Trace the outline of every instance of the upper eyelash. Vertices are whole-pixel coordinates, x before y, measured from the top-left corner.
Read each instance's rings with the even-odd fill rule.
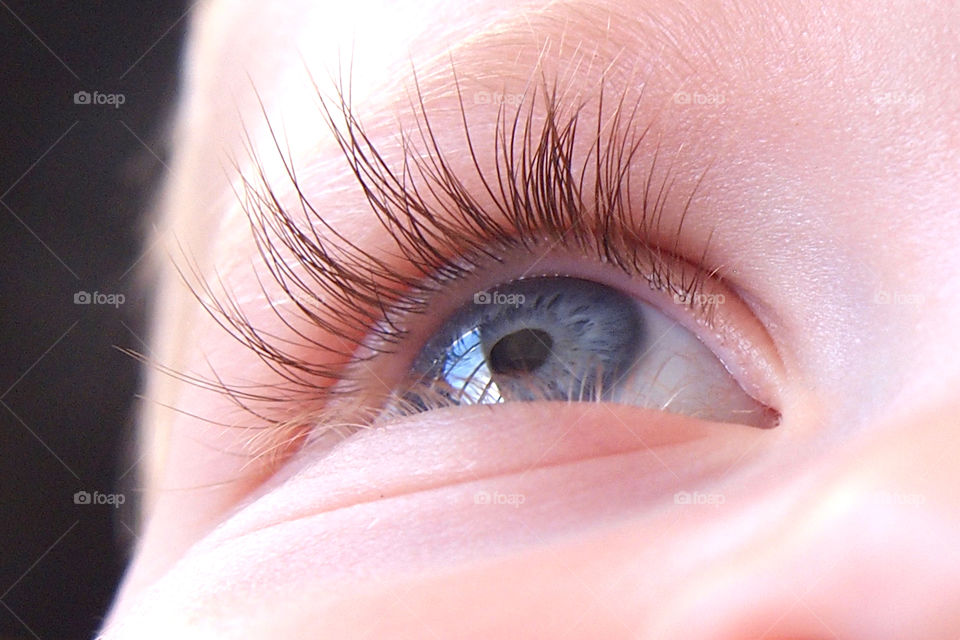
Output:
[[[374,255],[341,234],[313,207],[267,117],[268,127],[303,215],[297,219],[268,180],[250,139],[247,149],[255,168],[252,176],[240,171],[240,198],[262,260],[289,301],[274,300],[261,282],[266,302],[295,338],[281,338],[254,325],[227,289],[220,292],[192,266],[195,295],[219,324],[259,357],[279,378],[273,384],[240,386],[221,380],[174,374],[223,394],[270,425],[304,422],[303,406],[321,406],[334,389],[348,392],[352,387],[335,382],[349,381],[357,347],[375,345],[367,359],[391,350],[404,339],[403,319],[427,309],[433,296],[450,282],[473,273],[483,261],[500,261],[505,251],[540,246],[545,241],[592,256],[649,281],[651,286],[695,302],[704,278],[717,276],[705,268],[708,241],[689,278],[669,267],[664,255],[679,253],[681,229],[695,189],[682,200],[672,249],[650,244],[646,238],[661,229],[671,187],[670,170],[658,185],[653,182],[660,146],[645,163],[635,161],[647,129],[633,134],[638,105],[627,111],[624,92],[605,121],[605,92],[601,83],[592,141],[586,153],[580,151],[577,127],[586,104],[567,104],[556,86],[543,81],[529,88],[512,113],[501,102],[495,130],[495,175],[486,175],[478,159],[479,147],[472,138],[459,82],[456,86],[464,138],[474,171],[493,205],[490,211],[469,191],[439,145],[418,83],[412,104],[417,136],[401,130],[403,158],[399,167],[389,164],[354,116],[342,82],[333,101],[320,95],[320,110],[379,223],[385,228],[411,273],[401,273],[395,259]],[[307,349],[334,355],[333,364],[316,363],[297,353]],[[640,185],[640,207],[636,209],[633,174],[638,164],[648,168]],[[291,312],[318,329],[313,335],[295,327]],[[303,302],[326,294],[323,309]],[[540,126],[533,124],[537,114],[544,120]],[[698,309],[707,318],[710,308]]]

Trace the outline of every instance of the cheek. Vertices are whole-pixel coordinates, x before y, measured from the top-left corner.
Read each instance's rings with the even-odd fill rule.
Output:
[[[955,542],[960,526],[960,470],[946,462],[960,456],[960,440],[956,436],[956,400],[930,395],[926,399],[935,410],[890,413],[886,422],[872,424],[869,436],[822,454],[821,469],[808,478],[789,511],[781,514],[774,535],[758,536],[749,553],[731,557],[705,569],[670,607],[663,629],[682,629],[689,637],[731,638],[756,637],[766,632],[781,637],[895,638],[907,637],[955,637],[960,629],[960,612],[955,605],[960,597],[960,557]]]

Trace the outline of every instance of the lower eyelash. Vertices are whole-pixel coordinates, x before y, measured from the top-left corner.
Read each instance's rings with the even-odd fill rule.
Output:
[[[451,284],[476,274],[486,264],[502,262],[505,255],[548,245],[610,264],[664,292],[680,296],[708,324],[711,310],[698,294],[705,278],[718,276],[705,268],[708,242],[695,266],[678,273],[667,257],[678,254],[682,225],[694,192],[683,199],[672,247],[650,244],[646,238],[661,231],[664,209],[676,200],[668,170],[662,183],[653,184],[659,149],[642,162],[638,155],[646,131],[633,135],[637,106],[627,111],[623,94],[608,116],[602,85],[596,115],[598,125],[585,152],[577,129],[586,104],[568,104],[564,95],[545,82],[529,90],[510,113],[506,103],[500,103],[494,137],[495,171],[482,169],[477,141],[472,139],[459,83],[457,89],[470,174],[484,186],[480,195],[468,191],[461,172],[442,150],[417,84],[415,105],[416,133],[401,131],[403,157],[398,166],[388,163],[352,112],[342,83],[334,100],[321,98],[321,111],[373,213],[393,242],[392,256],[375,255],[341,234],[313,207],[272,128],[270,132],[296,197],[295,207],[288,207],[268,180],[249,139],[253,176],[241,174],[239,194],[263,262],[289,300],[275,300],[262,288],[269,306],[294,337],[282,339],[253,324],[227,290],[220,293],[194,268],[197,299],[222,326],[269,367],[279,382],[239,387],[214,378],[179,377],[224,394],[269,426],[338,423],[329,409],[304,414],[304,407],[324,407],[331,398],[358,393],[353,381],[360,346],[368,353],[358,359],[365,363],[394,350],[405,339],[410,319],[429,311],[432,300]],[[334,355],[334,364],[320,364],[299,355],[309,351]],[[377,413],[364,410],[351,428],[373,422]],[[294,329],[294,318],[307,321],[316,333]],[[633,176],[638,165],[649,169],[638,186]],[[637,187],[641,196],[639,208],[633,207]]]

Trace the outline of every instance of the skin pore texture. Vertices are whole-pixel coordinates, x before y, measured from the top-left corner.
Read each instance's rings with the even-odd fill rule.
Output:
[[[464,116],[486,173],[500,109],[509,114],[542,79],[559,86],[567,104],[585,103],[579,127],[596,131],[600,91],[637,112],[627,127],[642,138],[635,161],[655,185],[670,184],[661,224],[649,234],[695,264],[709,245],[705,266],[722,274],[731,301],[718,309],[721,330],[702,336],[742,387],[780,412],[776,428],[760,429],[629,406],[592,403],[522,403],[437,409],[361,430],[332,443],[242,411],[227,395],[152,371],[142,421],[143,523],[136,555],[103,631],[105,638],[542,638],[956,638],[960,631],[960,396],[960,122],[960,9],[948,2],[683,2],[675,0],[529,2],[201,2],[195,10],[174,137],[174,159],[161,202],[158,232],[171,247],[155,265],[157,289],[150,359],[182,375],[217,376],[227,386],[278,384],[278,375],[220,326],[193,294],[203,281],[228,294],[262,335],[291,336],[268,301],[285,295],[263,266],[242,201],[240,177],[262,174],[285,208],[299,203],[276,146],[296,169],[296,184],[331,228],[372,254],[389,255],[391,236],[376,220],[322,113],[317,89],[335,109],[337,80],[348,76],[350,108],[377,149],[394,166],[404,158],[398,131],[416,131],[418,94],[446,157],[470,191],[484,197],[464,138]],[[478,279],[440,292],[421,337],[475,292],[522,274],[542,253],[515,252]],[[279,421],[319,409],[319,395],[301,407],[277,402],[258,407]],[[414,352],[371,373],[385,377],[409,363],[422,343],[400,348]],[[333,345],[344,339],[300,323],[314,340]],[[584,260],[583,275],[608,273]],[[683,503],[681,491],[706,499]],[[289,347],[302,358],[310,347]]]

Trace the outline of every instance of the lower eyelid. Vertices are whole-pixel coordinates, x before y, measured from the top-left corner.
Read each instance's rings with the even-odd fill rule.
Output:
[[[546,403],[542,404],[514,403],[497,408],[510,413],[495,435],[489,432],[489,407],[477,405],[447,409],[396,420],[383,429],[370,430],[339,444],[335,452],[309,443],[255,497],[274,493],[266,500],[251,499],[252,506],[227,528],[226,538],[264,528],[256,512],[273,511],[269,502],[292,503],[296,508],[282,507],[285,520],[348,508],[355,505],[448,486],[514,475],[523,477],[535,469],[579,464],[591,460],[643,454],[652,457],[649,473],[638,473],[634,480],[648,482],[661,471],[663,484],[673,492],[679,474],[692,481],[713,465],[679,465],[669,470],[662,468],[666,456],[689,457],[697,452],[703,462],[710,457],[704,450],[723,452],[720,442],[752,441],[759,433],[750,427],[704,421],[652,409],[624,406],[602,408],[593,404]],[[725,459],[716,470],[729,473],[732,460]],[[409,451],[422,448],[423,454],[413,457]],[[557,443],[544,452],[543,441]],[[373,470],[377,482],[369,480]],[[291,494],[285,499],[279,496],[285,492]]]

